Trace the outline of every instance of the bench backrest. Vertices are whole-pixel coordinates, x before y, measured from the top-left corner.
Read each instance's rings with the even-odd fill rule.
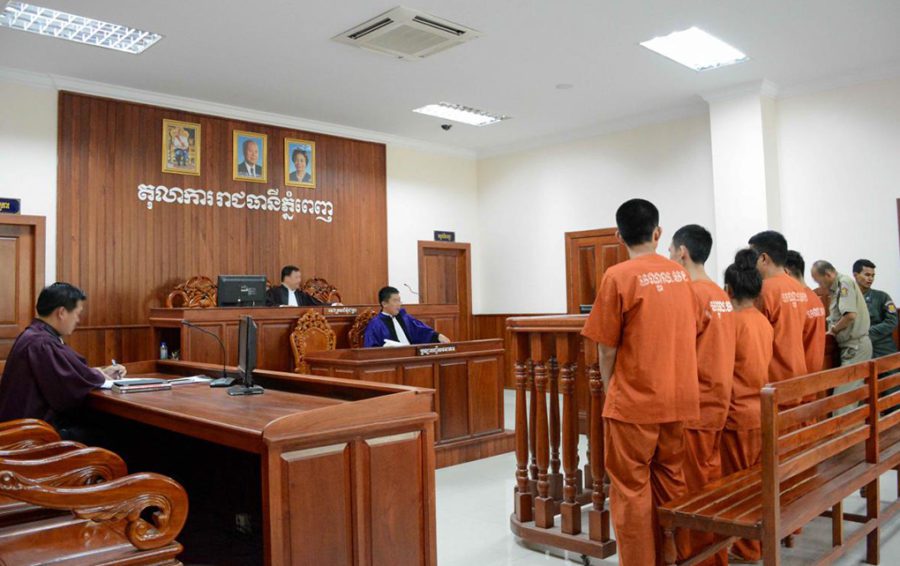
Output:
[[[900,423],[900,353],[876,359],[872,362],[875,367],[874,372],[878,377],[877,383],[878,401],[877,408],[879,416],[877,426],[880,433]]]

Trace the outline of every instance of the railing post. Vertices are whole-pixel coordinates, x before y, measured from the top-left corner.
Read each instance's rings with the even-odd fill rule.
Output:
[[[533,520],[533,497],[530,489],[528,471],[529,443],[526,402],[527,378],[526,363],[520,360],[515,362],[516,404],[516,422],[515,426],[516,436],[516,462],[515,513],[519,522],[528,522]]]
[[[548,365],[549,371],[549,428],[550,450],[550,468],[548,476],[550,487],[550,497],[559,501],[562,497],[563,476],[560,472],[560,422],[559,389],[560,367],[557,357],[555,356],[550,358]]]
[[[548,381],[547,370],[543,361],[535,361],[534,378],[537,396],[533,401],[536,405],[536,437],[535,442],[538,473],[537,490],[537,497],[535,501],[535,526],[543,528],[552,528],[554,524],[554,502],[549,496],[548,468],[549,462],[549,438],[546,394]]]
[[[561,522],[561,531],[566,534],[576,535],[581,533],[581,506],[575,499],[577,491],[577,473],[579,461],[578,450],[578,415],[577,400],[575,392],[575,363],[568,363],[561,368],[560,377],[561,388],[563,397],[563,421],[562,436],[563,450],[562,455],[565,474],[565,483],[563,493],[563,501],[560,506]]]
[[[609,511],[604,508],[606,499],[603,485],[604,471],[604,435],[602,417],[604,397],[603,385],[598,365],[591,365],[588,370],[591,405],[589,428],[590,432],[590,469],[592,481],[592,503],[593,507],[589,513],[589,539],[596,541],[605,542],[610,539],[610,522]]]
[[[537,494],[536,485],[538,473],[538,469],[536,455],[536,445],[537,431],[536,427],[537,399],[537,395],[535,375],[535,362],[532,358],[526,361],[527,367],[527,372],[529,396],[530,401],[528,422],[529,432],[529,442],[530,460],[529,469],[530,475],[529,488],[532,493]]]

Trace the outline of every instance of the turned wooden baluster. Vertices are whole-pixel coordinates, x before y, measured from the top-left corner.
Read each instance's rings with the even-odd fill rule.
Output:
[[[563,463],[565,474],[565,482],[563,496],[563,501],[560,506],[561,520],[561,529],[563,533],[574,535],[581,533],[581,505],[575,500],[578,489],[578,466],[579,462],[578,449],[578,415],[577,400],[575,392],[575,371],[576,367],[574,363],[567,363],[561,368],[560,379],[563,398],[563,427],[562,431],[563,453]]]
[[[528,375],[526,363],[522,360],[515,362],[516,403],[516,454],[517,466],[516,470],[515,505],[515,513],[519,522],[528,522],[533,520],[533,499],[529,484],[528,466],[529,450],[529,436],[528,431],[526,393],[528,385]]]
[[[563,477],[560,471],[560,422],[559,389],[560,366],[555,356],[550,358],[548,365],[549,371],[549,430],[550,452],[550,470],[548,476],[550,487],[550,496],[556,500],[560,500],[562,496]]]
[[[537,394],[535,382],[535,363],[532,358],[526,361],[527,367],[527,386],[529,393],[529,415],[528,420],[530,461],[529,468],[530,475],[529,486],[531,493],[536,494],[536,486],[538,471],[536,455],[536,411],[537,407],[536,402]]]
[[[548,374],[545,364],[541,361],[535,362],[534,378],[537,396],[533,401],[536,405],[536,437],[535,442],[538,471],[537,494],[535,501],[535,526],[543,528],[552,528],[554,524],[554,501],[549,495],[548,469],[549,463],[549,438],[547,404],[547,396]]]
[[[602,416],[604,397],[603,385],[598,365],[591,365],[588,370],[589,384],[591,396],[591,419],[589,423],[590,435],[590,468],[593,484],[592,502],[593,507],[589,513],[589,539],[606,543],[610,538],[609,512],[605,508],[605,496],[603,487],[604,467],[604,438]]]

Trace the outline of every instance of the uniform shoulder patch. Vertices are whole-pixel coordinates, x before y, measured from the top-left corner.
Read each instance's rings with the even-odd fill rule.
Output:
[[[896,313],[897,311],[895,304],[892,302],[890,302],[886,305],[888,312],[892,313]]]
[[[849,292],[849,288],[846,286],[841,286],[840,291],[840,295],[843,296],[847,296]]]

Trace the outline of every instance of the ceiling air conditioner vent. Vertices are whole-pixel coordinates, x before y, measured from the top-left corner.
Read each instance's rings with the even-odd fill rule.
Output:
[[[407,60],[421,59],[476,38],[482,35],[477,31],[452,22],[404,7],[398,7],[350,29],[332,38],[337,41]]]

